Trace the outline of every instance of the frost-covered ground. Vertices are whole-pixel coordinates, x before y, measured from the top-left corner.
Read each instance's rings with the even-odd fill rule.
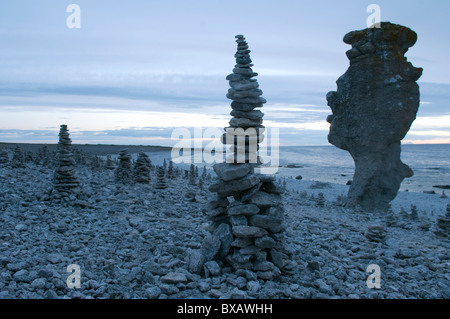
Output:
[[[153,170],[151,185],[121,185],[114,182],[114,171],[103,169],[93,169],[86,165],[77,166],[77,175],[83,184],[83,196],[75,200],[73,205],[60,204],[51,199],[53,168],[27,162],[27,168],[0,167],[0,298],[450,298],[449,239],[435,235],[437,216],[444,215],[449,199],[437,194],[401,192],[392,204],[393,214],[369,213],[342,208],[340,198],[346,194],[348,186],[293,179],[282,179],[278,182],[285,185],[284,204],[286,212],[285,253],[291,260],[280,277],[269,282],[257,279],[256,274],[247,270],[234,271],[225,265],[215,277],[189,273],[189,257],[192,250],[199,249],[206,234],[207,219],[205,213],[209,192],[207,187],[211,180],[206,180],[203,187],[189,185],[183,174],[173,180],[168,180],[169,187],[164,190],[154,189],[155,175]],[[378,264],[381,270],[381,288],[369,289],[365,281],[370,274],[366,270],[370,264]],[[81,288],[68,288],[66,280],[70,274],[65,270],[72,263],[81,267]],[[387,236],[380,242],[372,241],[364,235],[370,225],[383,225]],[[417,218],[410,215],[411,205],[417,206]],[[149,154],[155,164],[161,163],[162,157],[156,159]],[[325,201],[317,200],[322,192]]]

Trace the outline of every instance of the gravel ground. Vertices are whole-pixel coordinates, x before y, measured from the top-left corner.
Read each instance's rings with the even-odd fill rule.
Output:
[[[285,253],[289,258],[280,278],[263,282],[250,270],[235,271],[223,264],[219,271],[201,275],[189,273],[189,257],[191,252],[199,249],[207,233],[206,203],[210,194],[207,180],[203,187],[189,185],[188,180],[181,177],[168,181],[169,189],[154,190],[154,171],[150,185],[119,185],[114,182],[114,171],[78,166],[77,174],[84,188],[81,196],[55,201],[51,193],[53,169],[28,162],[26,168],[0,167],[0,239],[0,299],[103,298],[113,299],[124,298],[270,298],[450,298],[449,239],[436,234],[435,216],[419,212],[419,217],[415,218],[395,211],[391,214],[367,213],[343,208],[335,195],[342,189],[330,184],[313,187],[310,181],[287,180],[285,196]],[[381,287],[370,289],[365,282],[370,274],[366,271],[370,264],[379,264],[381,272]],[[80,288],[69,288],[67,267],[72,264],[80,265]],[[324,200],[317,199],[320,192],[324,194]],[[442,211],[448,200],[442,199]]]

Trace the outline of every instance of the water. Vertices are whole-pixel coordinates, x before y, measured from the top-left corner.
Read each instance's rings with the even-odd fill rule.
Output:
[[[353,179],[354,167],[354,163],[349,153],[330,145],[331,146],[288,146],[279,148],[279,167],[276,175],[282,177],[293,177],[302,176],[302,179],[333,183],[344,184]],[[414,170],[414,176],[404,179],[399,190],[406,190],[414,192],[433,191],[439,193],[443,191],[437,188],[433,188],[434,185],[450,185],[450,144],[428,145],[409,145],[402,145],[401,160]],[[193,159],[191,152],[187,156],[182,156],[184,163],[192,163]],[[193,163],[199,167],[205,166],[211,169],[212,163]],[[277,154],[271,154],[269,149],[268,160]],[[202,156],[196,151],[197,156]],[[450,195],[450,191],[446,192]]]
[[[301,175],[304,179],[343,184],[352,179],[354,170],[354,163],[349,153],[332,146],[292,146],[290,147],[280,147],[280,167],[278,173],[279,176],[291,176],[295,177]],[[400,190],[407,190],[416,192],[429,191],[433,190],[440,193],[443,190],[437,188],[433,188],[433,185],[450,185],[450,144],[441,144],[437,145],[402,145],[401,160],[414,170],[414,176],[410,178],[406,178],[401,185]],[[293,165],[302,166],[297,168],[288,168],[282,166]]]

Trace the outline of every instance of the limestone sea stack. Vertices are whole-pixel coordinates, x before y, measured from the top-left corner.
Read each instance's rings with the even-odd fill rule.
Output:
[[[54,177],[54,188],[60,193],[65,193],[68,195],[79,192],[80,183],[75,174],[75,162],[73,157],[72,148],[72,142],[69,135],[69,131],[66,124],[60,125],[59,137],[59,141],[57,146],[57,150],[56,167]]]
[[[200,250],[200,255],[191,260],[191,270],[198,272],[202,270],[202,265],[213,260],[222,265],[229,265],[234,269],[246,269],[254,271],[262,279],[270,280],[279,276],[284,263],[282,250],[283,234],[283,215],[284,211],[281,196],[282,190],[275,182],[274,177],[254,173],[259,163],[258,156],[258,144],[262,139],[262,132],[263,112],[254,109],[262,107],[266,100],[261,97],[262,93],[257,82],[254,78],[257,74],[253,72],[248,44],[242,35],[237,35],[236,65],[231,74],[226,77],[231,87],[226,96],[233,101],[231,115],[230,127],[225,128],[226,132],[222,138],[222,142],[231,146],[232,155],[228,155],[225,163],[214,164],[213,168],[218,177],[218,182],[210,186],[209,190],[215,194],[209,203],[207,213],[211,222],[209,229],[211,233],[205,239]]]
[[[413,171],[400,160],[401,141],[405,136],[416,117],[420,101],[419,87],[416,82],[422,74],[422,69],[414,67],[404,56],[409,47],[413,46],[417,39],[417,34],[409,28],[387,22],[382,22],[380,28],[369,28],[358,31],[353,31],[345,35],[344,42],[353,46],[346,54],[350,61],[350,65],[346,73],[337,80],[337,91],[329,92],[326,97],[333,114],[326,119],[331,124],[327,141],[339,148],[348,151],[354,159],[355,165],[354,177],[348,193],[348,207],[359,205],[365,210],[378,209],[385,210],[390,202],[396,197],[400,185],[404,178],[413,176]]]

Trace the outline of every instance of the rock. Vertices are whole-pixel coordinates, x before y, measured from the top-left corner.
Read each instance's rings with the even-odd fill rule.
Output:
[[[13,279],[19,282],[28,282],[28,283],[32,281],[33,279],[28,270],[24,269],[18,271],[13,275]]]
[[[337,80],[337,91],[327,93],[327,100],[333,114],[327,118],[331,124],[328,139],[330,143],[350,153],[355,163],[354,177],[348,193],[348,206],[361,205],[365,210],[376,209],[386,210],[389,202],[395,198],[401,183],[405,177],[412,177],[413,171],[400,160],[401,143],[415,118],[419,105],[419,88],[416,82],[422,73],[422,69],[413,67],[404,56],[409,47],[413,46],[417,39],[417,34],[408,28],[382,21],[380,28],[370,28],[348,33],[344,38],[344,42],[352,45],[352,50],[347,52],[350,62],[350,66],[344,75]],[[369,46],[375,49],[366,50]]]
[[[30,286],[35,289],[43,289],[47,286],[46,285],[47,282],[45,278],[37,278],[32,281]]]
[[[274,233],[276,233],[281,232],[284,228],[283,224],[283,220],[279,218],[267,215],[254,215],[249,218],[249,225],[255,226],[269,230]]]
[[[187,282],[187,278],[185,274],[176,272],[171,272],[165,275],[166,276],[161,277],[161,281],[164,283],[174,284],[178,283],[182,283]]]
[[[168,284],[164,283],[160,285],[159,286],[159,287],[162,293],[168,295],[172,295],[177,293],[181,290],[175,286],[171,284]]]
[[[115,171],[115,181],[121,184],[129,184],[133,183],[134,180],[133,175],[132,164],[131,160],[132,158],[127,149],[124,149],[119,152],[118,160],[119,158],[119,164]]]
[[[255,241],[255,245],[260,248],[266,249],[267,248],[272,248],[275,246],[276,242],[273,238],[266,236],[262,236],[264,237],[257,238]]]
[[[253,204],[242,204],[238,205],[230,206],[227,211],[229,216],[245,215],[246,216],[256,215],[260,210],[257,205]]]
[[[220,249],[221,245],[220,239],[216,236],[212,235],[207,235],[204,240],[200,249],[201,254],[203,257],[204,261],[206,261],[213,260],[215,256],[216,256]]]
[[[246,176],[254,171],[254,164],[248,163],[239,164],[225,163],[218,163],[213,166],[214,171],[222,181],[230,181],[235,179],[239,179]]]
[[[218,257],[221,258],[225,257],[228,253],[231,247],[231,245],[233,241],[233,234],[232,234],[230,226],[227,224],[222,223],[213,233],[213,237],[217,237],[220,242],[220,247],[218,253]]]
[[[267,234],[266,230],[262,228],[253,226],[236,226],[232,227],[233,235],[239,238],[250,238],[261,237]]]
[[[27,226],[24,224],[18,224],[15,226],[15,230],[19,231],[23,231],[27,230]]]
[[[221,269],[219,265],[216,261],[209,261],[204,264],[204,271],[205,277],[214,276],[219,276],[221,272]]]
[[[145,291],[145,298],[150,299],[157,299],[160,295],[162,291],[161,290],[158,286],[154,286],[147,288]]]
[[[369,226],[365,233],[365,238],[366,236],[369,240],[377,242],[381,242],[385,239],[386,235],[386,232],[384,226],[380,225],[372,225],[370,226]]]
[[[194,250],[196,251],[192,251],[189,255],[189,261],[188,268],[191,273],[198,274],[202,271],[204,263],[205,263],[206,259],[205,255],[199,250]]]
[[[216,192],[220,194],[218,195],[225,196],[229,196],[249,189],[258,184],[260,180],[257,176],[253,175],[249,175],[240,179],[238,179],[226,182],[221,182],[210,186],[209,189],[212,192]]]
[[[248,199],[247,203],[256,205],[261,209],[265,209],[270,207],[273,206],[281,205],[282,203],[282,199],[280,195],[278,194],[268,193],[260,191],[257,191]]]
[[[59,298],[55,291],[51,289],[49,290],[47,290],[44,294],[44,299],[59,299]]]
[[[319,271],[320,269],[320,264],[316,261],[310,261],[312,262],[308,262],[307,267],[309,269],[313,271]]]

